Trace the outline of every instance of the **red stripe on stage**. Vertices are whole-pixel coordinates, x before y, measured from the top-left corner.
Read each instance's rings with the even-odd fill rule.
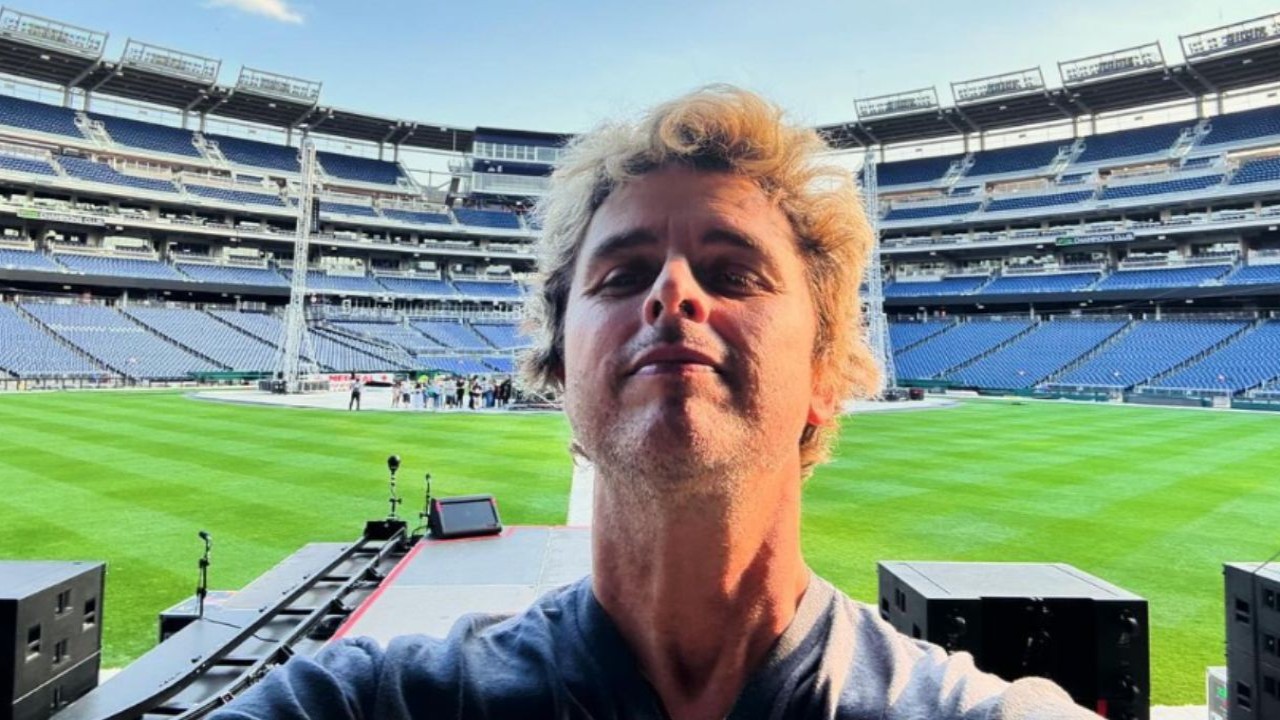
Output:
[[[330,641],[341,639],[346,633],[360,618],[367,610],[393,582],[402,571],[425,546],[425,540],[420,540],[401,560],[386,577],[376,590],[367,597],[352,613],[335,632]]]

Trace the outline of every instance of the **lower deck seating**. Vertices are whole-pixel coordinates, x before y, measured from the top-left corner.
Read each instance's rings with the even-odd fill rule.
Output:
[[[167,280],[185,280],[186,278],[173,267],[157,260],[98,255],[82,255],[70,253],[57,254],[55,258],[71,271],[88,275],[94,275]]]
[[[1077,273],[1059,273],[1003,276],[997,278],[981,290],[981,294],[1019,294],[1075,292],[1085,290],[1102,276],[1096,272],[1079,272]]]
[[[884,290],[885,298],[921,297],[943,295],[960,295],[974,293],[991,279],[987,276],[965,276],[961,277],[946,277],[930,281],[895,281],[887,285]]]
[[[924,380],[934,378],[983,354],[1010,340],[1031,327],[1031,320],[1000,320],[996,321],[972,321],[959,324],[895,356],[896,375],[904,379]]]
[[[1197,287],[1209,281],[1220,278],[1231,270],[1231,266],[1226,264],[1189,267],[1131,270],[1119,270],[1102,280],[1093,290],[1099,291],[1183,287]]]
[[[1259,386],[1273,379],[1280,378],[1280,321],[1269,321],[1249,331],[1197,362],[1154,383],[1153,387],[1192,390],[1224,391],[1233,393]]]
[[[456,350],[492,350],[491,346],[484,338],[477,334],[468,326],[460,321],[436,320],[415,320],[410,323],[412,327],[439,342],[446,347]]]
[[[1127,324],[1122,321],[1084,321],[1062,320],[1043,323],[1000,350],[950,375],[946,378],[961,385],[983,388],[1022,389],[1033,387],[1094,348],[1119,331]]]
[[[934,320],[936,321],[912,322],[894,322],[889,324],[890,343],[895,353],[903,351],[920,342],[952,326],[954,322],[947,320]]]
[[[1132,330],[1121,336],[1098,354],[1054,380],[1053,385],[1073,387],[1131,388],[1190,359],[1214,346],[1245,327],[1245,323],[1237,321],[1146,320],[1134,323]]]
[[[90,378],[103,377],[109,374],[106,370],[56,340],[54,336],[44,331],[9,304],[0,304],[0,369],[20,378],[40,379],[47,378]]]

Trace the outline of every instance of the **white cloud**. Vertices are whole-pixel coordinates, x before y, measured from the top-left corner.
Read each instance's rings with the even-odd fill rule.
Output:
[[[277,21],[295,24],[301,24],[304,20],[302,14],[289,5],[289,0],[207,0],[206,7],[230,7],[247,13],[264,16]]]

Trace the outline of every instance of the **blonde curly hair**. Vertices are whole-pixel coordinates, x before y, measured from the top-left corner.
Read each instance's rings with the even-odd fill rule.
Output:
[[[671,164],[740,175],[753,181],[788,218],[794,230],[817,315],[817,332],[812,363],[823,388],[837,398],[869,397],[879,389],[879,368],[866,342],[858,293],[873,237],[850,171],[820,158],[829,148],[813,129],[787,124],[780,108],[757,95],[730,85],[708,86],[653,108],[637,122],[608,122],[571,142],[552,176],[548,192],[536,211],[542,222],[538,270],[527,306],[527,328],[534,346],[520,359],[524,381],[534,390],[558,390],[562,388],[565,314],[576,262],[592,215],[611,193],[637,177]],[[808,427],[801,440],[801,461],[806,474],[828,458],[839,416],[820,427]]]

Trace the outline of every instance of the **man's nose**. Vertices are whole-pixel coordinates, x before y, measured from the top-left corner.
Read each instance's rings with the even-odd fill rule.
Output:
[[[666,319],[682,319],[694,322],[705,322],[708,314],[708,299],[687,261],[681,258],[675,258],[667,261],[662,271],[656,279],[645,302],[644,309],[646,322],[655,324]]]

